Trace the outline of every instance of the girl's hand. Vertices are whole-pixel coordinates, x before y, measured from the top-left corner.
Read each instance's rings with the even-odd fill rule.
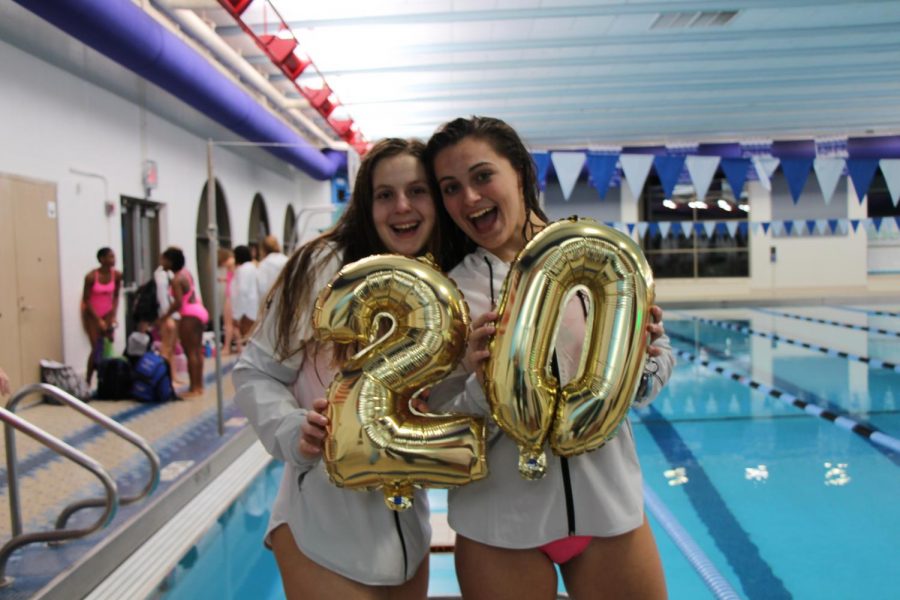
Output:
[[[301,426],[301,435],[298,447],[300,454],[305,457],[311,459],[320,456],[323,450],[326,433],[325,429],[328,424],[328,420],[325,415],[328,405],[327,399],[320,398],[313,401],[312,408],[306,415],[306,421]]]
[[[466,371],[475,373],[480,383],[484,383],[484,363],[491,356],[486,344],[495,331],[494,321],[500,316],[495,311],[490,311],[473,320],[469,336],[466,354],[463,360],[463,364]]]
[[[663,312],[660,306],[654,305],[650,308],[651,318],[647,326],[647,331],[649,338],[647,349],[649,356],[654,357],[658,356],[662,354],[662,350],[652,345],[654,341],[664,335],[665,331],[663,321]]]

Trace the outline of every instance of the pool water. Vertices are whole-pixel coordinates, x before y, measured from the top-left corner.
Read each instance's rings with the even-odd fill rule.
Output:
[[[670,383],[650,408],[631,413],[646,487],[684,531],[673,538],[652,509],[647,511],[662,557],[671,599],[729,598],[710,584],[710,571],[741,598],[885,599],[898,597],[900,570],[895,567],[900,548],[900,412],[897,408],[900,376],[900,318],[862,306],[667,311],[665,323],[680,361]],[[284,598],[273,557],[260,543],[279,481],[280,465],[270,465],[166,579],[164,598]],[[429,595],[459,595],[451,554],[432,554]],[[683,550],[682,535],[687,537],[708,569],[705,578]],[[430,492],[434,512],[446,511],[446,493]],[[897,307],[878,306],[878,310],[900,313]]]

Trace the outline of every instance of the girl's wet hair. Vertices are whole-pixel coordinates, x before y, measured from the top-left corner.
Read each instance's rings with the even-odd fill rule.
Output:
[[[532,212],[544,222],[549,221],[539,204],[539,190],[536,168],[530,153],[515,130],[505,122],[497,118],[478,116],[472,116],[468,118],[458,118],[441,125],[428,141],[424,155],[426,170],[434,195],[439,198],[440,191],[434,170],[434,160],[440,152],[470,137],[487,142],[496,153],[508,160],[519,176],[526,210],[526,217],[522,235],[526,240],[532,238],[534,225],[531,219]],[[451,245],[449,255],[454,256],[459,250],[452,245],[461,245],[465,251],[463,255],[475,249],[475,244],[463,235],[465,241],[459,241],[458,236],[448,234],[446,243]],[[437,202],[438,211],[444,219],[449,219],[442,202]],[[455,224],[454,229],[459,231]]]

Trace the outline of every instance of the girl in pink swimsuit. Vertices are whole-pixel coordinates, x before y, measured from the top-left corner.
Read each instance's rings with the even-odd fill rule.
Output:
[[[96,253],[100,267],[92,270],[85,276],[81,306],[82,322],[91,344],[91,351],[88,357],[86,377],[89,384],[94,371],[102,356],[103,344],[104,339],[112,340],[114,331],[122,276],[114,267],[116,258],[114,253],[109,247],[103,247]]]
[[[189,272],[184,268],[185,262],[184,254],[179,248],[171,247],[163,252],[161,262],[164,269],[172,271],[175,275],[170,285],[170,290],[173,300],[167,312],[161,316],[161,321],[178,312],[181,317],[178,323],[178,334],[187,359],[190,385],[188,392],[180,395],[184,398],[199,396],[203,394],[203,358],[202,335],[209,318],[208,312],[198,298],[193,280]]]

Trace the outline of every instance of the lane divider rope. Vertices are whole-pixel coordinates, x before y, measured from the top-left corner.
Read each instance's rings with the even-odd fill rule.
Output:
[[[830,356],[842,358],[853,361],[861,362],[875,368],[883,368],[891,371],[900,372],[900,365],[874,358],[853,354],[814,344],[781,336],[773,333],[753,329],[747,326],[741,326],[725,321],[690,315],[674,311],[669,311],[675,314],[678,314],[699,322],[709,324],[721,328],[745,334],[754,335],[768,339],[818,351]]]
[[[710,361],[702,359],[688,352],[680,350],[672,350],[680,357],[705,367],[746,386],[764,393],[785,403],[800,409],[809,414],[823,419],[854,433],[888,450],[900,454],[900,440],[873,427],[862,424],[850,418],[801,399],[789,393],[756,381],[745,375],[718,365],[713,365]]]

